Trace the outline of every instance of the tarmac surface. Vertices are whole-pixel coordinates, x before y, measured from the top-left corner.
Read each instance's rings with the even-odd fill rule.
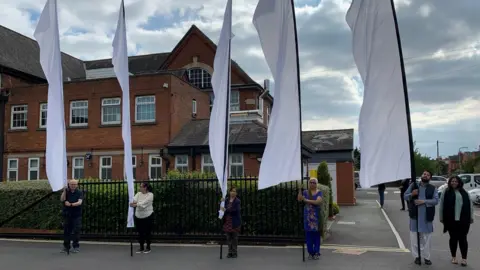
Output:
[[[153,244],[151,254],[135,254],[131,257],[129,243],[97,243],[81,242],[81,253],[68,255],[60,253],[61,245],[60,241],[0,240],[0,269],[41,270],[58,270],[62,269],[75,270],[103,270],[109,268],[117,270],[128,269],[196,269],[209,270],[214,269],[249,270],[254,269],[271,270],[317,269],[340,270],[363,269],[367,270],[414,269],[432,269],[445,270],[460,267],[451,264],[448,249],[448,236],[443,234],[440,224],[436,221],[432,244],[432,266],[418,266],[413,264],[413,258],[408,249],[410,247],[407,212],[400,211],[400,199],[397,190],[387,189],[384,211],[380,209],[377,202],[378,194],[373,190],[357,190],[357,207],[341,207],[340,213],[331,228],[332,236],[322,244],[322,255],[319,261],[302,261],[302,247],[262,247],[240,246],[238,259],[219,258],[219,246],[209,245],[171,245]],[[480,209],[478,209],[477,221],[472,225],[469,237],[469,266],[462,269],[480,269]],[[224,257],[226,251],[224,246]]]

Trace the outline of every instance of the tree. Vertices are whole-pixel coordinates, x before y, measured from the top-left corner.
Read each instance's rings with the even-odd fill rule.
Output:
[[[475,157],[477,158],[470,158],[468,159],[464,162],[463,163],[461,167],[462,167],[462,171],[465,173],[475,173],[480,171],[480,157]]]
[[[328,170],[328,166],[326,162],[324,161],[319,164],[319,165],[317,169],[317,175],[318,183],[329,187],[329,195],[330,193],[329,200],[329,217],[333,217],[333,199],[332,188],[331,184],[332,178]]]
[[[355,170],[359,171],[361,167],[361,154],[359,149],[357,148],[355,148],[353,153],[354,163]]]

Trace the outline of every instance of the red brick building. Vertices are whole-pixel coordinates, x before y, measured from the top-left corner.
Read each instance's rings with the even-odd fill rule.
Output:
[[[208,122],[213,96],[210,82],[216,45],[196,27],[192,26],[171,52],[129,57],[133,160],[135,179],[158,179],[164,176],[168,170],[212,172],[213,168],[208,149]],[[64,94],[67,143],[68,177],[83,178],[122,179],[124,174],[123,153],[123,142],[121,136],[121,90],[115,77],[110,59],[83,61],[63,53]],[[4,156],[0,168],[1,180],[26,180],[45,179],[46,108],[48,86],[38,60],[39,50],[36,42],[8,29],[0,27],[0,54],[8,55],[0,59],[0,86],[2,90],[0,97],[0,119],[4,119],[4,125],[0,127],[0,155]],[[230,131],[230,176],[257,176],[267,137],[267,130],[273,99],[266,87],[258,84],[232,60],[231,126]],[[308,141],[301,147],[304,159],[311,158],[315,150],[308,146],[312,143]],[[351,177],[353,182],[353,174],[349,167],[346,174]]]

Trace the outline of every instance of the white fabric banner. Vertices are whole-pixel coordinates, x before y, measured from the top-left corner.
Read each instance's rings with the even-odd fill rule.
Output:
[[[285,182],[293,181],[302,179],[301,168],[301,154],[299,93],[297,59],[294,21],[294,12],[291,0],[260,0],[256,8],[253,19],[267,63],[273,76],[275,99],[268,130],[268,137],[260,168],[258,188],[263,189]]]
[[[411,178],[410,148],[404,87],[400,56],[392,5],[391,1],[365,0],[353,0],[351,6],[346,15],[346,20],[353,33],[353,54],[355,62],[364,84],[363,104],[361,109],[359,123],[359,134],[361,153],[361,161],[360,180],[361,186],[366,188],[376,185],[402,179]]]
[[[51,187],[53,191],[57,191],[67,186],[67,168],[66,141],[63,85],[62,64],[60,47],[57,8],[57,0],[48,0],[40,16],[34,35],[40,49],[40,62],[43,71],[48,82],[48,99],[46,133],[46,173]]]
[[[214,101],[210,118],[209,127],[209,145],[210,153],[218,180],[222,191],[222,198],[226,198],[228,174],[228,152],[230,112],[229,114],[231,84],[230,80],[231,74],[230,61],[230,57],[232,33],[232,0],[228,0],[225,11],[223,24],[214,60],[214,70],[211,81],[214,94]],[[223,217],[224,212],[220,209],[219,214],[219,218]],[[223,201],[220,207],[224,207]]]
[[[132,154],[131,131],[130,108],[129,72],[128,67],[128,52],[126,34],[125,15],[124,2],[122,0],[120,8],[116,32],[113,42],[113,51],[112,62],[117,79],[122,90],[122,135],[124,143],[124,163],[125,175],[127,180],[129,203],[133,202],[134,194],[134,186],[133,171]],[[130,228],[134,227],[134,209],[128,205],[127,227]]]

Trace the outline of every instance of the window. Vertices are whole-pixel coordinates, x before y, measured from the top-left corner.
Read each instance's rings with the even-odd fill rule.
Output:
[[[15,105],[11,107],[11,129],[25,129],[28,127],[27,126],[28,105]]]
[[[212,92],[209,93],[209,99],[210,111],[211,113],[213,105],[214,99],[214,93]]]
[[[88,102],[87,100],[84,100],[80,101],[72,101],[70,104],[70,126],[87,126],[88,124]]]
[[[154,180],[158,180],[161,179],[162,173],[162,159],[160,156],[156,155],[150,155],[149,158],[149,178]]]
[[[479,175],[475,175],[477,176],[474,176],[474,180],[477,185],[480,185],[480,176]]]
[[[102,116],[101,121],[102,125],[119,124],[121,123],[121,99],[119,98],[104,98],[106,99],[102,99],[102,112],[101,110]]]
[[[466,184],[467,184],[471,182],[471,176],[467,175],[463,175],[462,177],[461,175],[461,179],[465,185]]]
[[[270,118],[271,113],[271,109],[270,106],[267,106],[266,111],[267,109],[267,114],[266,118],[267,117],[266,121],[266,125],[268,126]]]
[[[230,102],[230,111],[240,111],[240,98],[239,91],[237,90],[233,90],[231,91]]]
[[[84,157],[73,157],[72,160],[72,178],[77,179],[83,179],[84,177]]]
[[[47,110],[48,106],[47,103],[41,103],[40,106],[40,112],[39,127],[42,128],[46,128],[47,122]]]
[[[211,75],[205,70],[201,68],[193,68],[188,70],[188,74],[189,82],[198,88],[211,88]]]
[[[29,158],[28,161],[28,180],[38,180],[39,178],[39,169],[40,159],[38,158]]]
[[[179,171],[180,172],[188,172],[188,155],[177,155],[179,156],[175,156],[175,169]]]
[[[230,157],[230,177],[243,177],[244,170],[243,161],[243,154],[231,154]]]
[[[215,173],[214,165],[213,164],[213,160],[212,160],[210,155],[209,154],[205,154],[203,155],[202,156],[202,172],[205,173]]]
[[[7,170],[7,180],[10,181],[18,181],[18,158],[10,158],[12,159],[8,159]]]
[[[133,178],[135,181],[136,177],[136,156],[134,155],[132,155],[132,166]],[[125,166],[124,169],[125,180],[127,179],[125,171]]]
[[[112,180],[112,157],[110,156],[102,156],[104,157],[100,157],[100,169],[99,176],[101,180],[108,180],[106,181]]]
[[[139,96],[141,97],[136,97],[135,116],[135,122],[154,122],[155,120],[155,116],[156,112],[155,107],[155,96]]]
[[[261,116],[263,119],[263,112],[264,102],[263,98],[259,96],[258,100],[257,109],[258,109]]]
[[[197,113],[197,103],[195,99],[193,100],[192,101],[192,113],[195,114]]]

